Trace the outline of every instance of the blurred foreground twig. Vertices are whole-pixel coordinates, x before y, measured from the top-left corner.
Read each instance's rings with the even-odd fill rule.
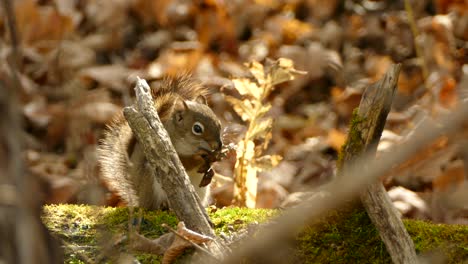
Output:
[[[0,80],[0,111],[2,115],[2,122],[0,122],[0,188],[3,192],[3,197],[0,197],[0,235],[2,242],[0,249],[0,262],[5,263],[61,263],[60,250],[42,223],[40,217],[42,205],[42,199],[40,199],[42,188],[38,178],[25,171],[23,163],[21,135],[22,135],[21,120],[17,94],[21,87],[18,75],[20,58],[18,39],[12,1],[3,0],[2,5],[8,27],[12,49],[12,53],[9,62],[9,71],[0,72],[0,76],[7,76]]]

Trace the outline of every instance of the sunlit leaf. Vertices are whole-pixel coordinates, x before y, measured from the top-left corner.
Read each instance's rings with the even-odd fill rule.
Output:
[[[279,58],[277,61],[278,66],[281,68],[288,70],[294,70],[294,64],[292,60],[291,59],[283,58]]]
[[[263,65],[261,64],[256,61],[252,61],[252,62],[246,64],[252,74],[256,79],[259,84],[262,85],[265,83],[265,74]]]
[[[261,106],[257,113],[258,118],[259,117],[263,117],[271,108],[271,104],[267,103],[265,103],[265,104]]]
[[[252,104],[247,100],[242,101],[234,97],[230,96],[225,96],[225,100],[231,104],[236,113],[240,116],[243,121],[250,121],[254,115],[254,112]]]
[[[293,61],[289,59],[281,58],[280,58],[272,64],[269,70],[269,74],[271,77],[271,85],[276,85],[287,81],[294,80],[295,76],[294,74],[305,74],[305,72],[294,69]]]
[[[265,149],[263,150],[267,149],[268,145],[272,138],[272,134],[270,130],[264,137],[263,149]]]
[[[262,91],[258,86],[257,84],[245,78],[240,78],[242,79],[234,79],[233,82],[235,87],[242,96],[246,95],[251,96],[257,99],[261,98]]]
[[[252,125],[252,128],[249,140],[253,140],[257,138],[265,137],[266,135],[270,130],[272,125],[272,121],[274,121],[270,118],[268,118],[268,119],[257,122],[256,123]]]

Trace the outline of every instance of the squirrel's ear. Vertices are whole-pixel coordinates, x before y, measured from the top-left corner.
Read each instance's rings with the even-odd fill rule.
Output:
[[[173,107],[173,109],[177,122],[181,122],[183,119],[183,114],[187,109],[188,111],[188,106],[187,104],[182,98],[178,97],[175,100]]]
[[[183,121],[183,112],[181,111],[176,111],[175,114],[174,113],[177,123],[181,123],[179,122]]]
[[[202,104],[208,105],[207,104],[207,100],[205,96],[201,95],[199,95],[195,100],[195,102]]]
[[[186,102],[180,97],[176,97],[173,107],[173,110],[176,111],[183,111],[188,110],[188,106]]]

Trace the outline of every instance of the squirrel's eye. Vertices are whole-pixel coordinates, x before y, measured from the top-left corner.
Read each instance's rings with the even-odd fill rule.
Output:
[[[203,125],[201,123],[197,122],[195,122],[192,128],[192,132],[196,135],[201,135],[203,133],[204,129]]]

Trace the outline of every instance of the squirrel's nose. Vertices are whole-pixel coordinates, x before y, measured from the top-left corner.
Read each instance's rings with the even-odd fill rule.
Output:
[[[216,151],[220,151],[222,147],[222,143],[221,139],[218,139],[218,141],[215,141],[211,143],[211,146],[212,150]]]

